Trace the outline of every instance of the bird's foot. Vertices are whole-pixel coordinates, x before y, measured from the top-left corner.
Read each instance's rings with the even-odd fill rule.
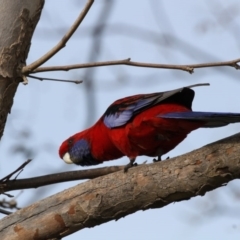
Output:
[[[157,159],[155,158],[154,157],[153,162],[158,162],[162,161],[161,156],[158,156]],[[166,160],[170,159],[169,155],[165,160]]]
[[[125,174],[128,170],[128,169],[136,166],[139,164],[132,162],[134,161],[130,161],[124,168],[124,170]]]
[[[156,160],[156,158],[153,159],[153,162],[157,162],[162,161],[161,156],[158,156]]]

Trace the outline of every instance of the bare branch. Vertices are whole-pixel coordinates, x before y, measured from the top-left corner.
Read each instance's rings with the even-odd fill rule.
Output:
[[[112,173],[123,170],[125,166],[112,166],[110,167],[105,167],[101,168],[84,170],[72,171],[57,173],[46,175],[31,178],[21,179],[8,180],[3,183],[0,182],[0,188],[1,192],[0,193],[7,195],[6,192],[9,191],[15,190],[26,189],[42,187],[48,185],[53,184],[70,181],[81,180],[92,179]],[[141,164],[144,164],[148,161],[146,161]],[[19,168],[23,166],[21,164],[21,166]],[[12,197],[11,194],[10,197]]]
[[[49,78],[36,76],[30,75],[28,75],[28,77],[42,81],[44,80],[53,81],[63,82],[72,83],[79,84],[83,82],[82,80],[67,80],[61,79]]]
[[[54,47],[48,52],[40,58],[34,62],[27,66],[23,67],[22,72],[25,75],[29,73],[32,73],[32,71],[44,63],[57,53],[60,50],[64,47],[65,47],[67,42],[79,26],[85,17],[92,5],[94,1],[95,0],[88,0],[84,8],[74,23],[69,30],[55,47]]]
[[[33,160],[30,159],[26,161],[15,170],[11,173],[4,177],[5,178],[0,179],[0,184],[3,183],[4,183],[10,180],[10,179],[15,173],[19,172],[15,178],[16,179],[18,175],[22,172],[23,168]]]
[[[0,224],[1,240],[14,239],[19,239],[19,233],[22,239],[27,240],[36,238],[43,239],[62,238],[84,228],[93,227],[112,220],[116,220],[140,210],[145,210],[153,208],[161,208],[173,202],[187,200],[198,195],[203,195],[207,192],[225,185],[231,180],[240,178],[240,160],[239,151],[240,133],[239,133],[179,157],[157,163],[139,166],[131,169],[126,173],[122,171],[100,177],[83,183],[37,202],[28,207],[22,209],[1,220]]]
[[[8,211],[4,209],[1,209],[0,207],[0,213],[7,215],[9,215],[13,212]]]
[[[77,64],[61,66],[56,66],[42,67],[38,68],[33,71],[35,73],[39,72],[56,71],[68,71],[74,69],[87,68],[98,67],[116,65],[125,65],[137,67],[155,68],[170,69],[181,70],[186,71],[190,73],[193,73],[196,68],[218,67],[227,66],[236,68],[237,70],[240,68],[239,61],[240,63],[240,58],[234,60],[222,62],[214,62],[206,63],[194,64],[184,65],[162,64],[149,63],[139,62],[135,62],[130,60],[132,59],[128,58],[127,59],[112,61],[97,62],[89,63]]]
[[[5,208],[19,210],[20,208],[19,209],[18,204],[16,200],[17,197],[22,194],[23,191],[21,191],[14,199],[8,200],[8,201],[3,198],[4,199],[0,200],[0,213],[7,215],[11,214],[12,212],[5,210]]]
[[[105,167],[101,168],[84,170],[74,171],[65,172],[53,174],[45,175],[37,177],[22,179],[17,179],[6,181],[3,183],[0,182],[0,188],[1,192],[4,192],[14,190],[27,189],[32,188],[36,188],[52,184],[70,181],[79,180],[91,179],[95,178],[115,172],[122,170],[123,170],[124,166],[113,166],[109,167]]]

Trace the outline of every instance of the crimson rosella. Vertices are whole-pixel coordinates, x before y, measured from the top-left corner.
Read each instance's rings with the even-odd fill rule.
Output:
[[[190,132],[201,127],[221,127],[233,123],[240,122],[240,113],[198,112],[193,112],[191,108],[194,95],[194,91],[190,88],[198,86],[208,85],[210,84],[197,84],[169,91],[136,95],[120,99],[111,104],[99,120],[91,127],[72,136],[63,142],[59,150],[60,157],[67,163],[73,163],[83,166],[87,166],[99,164],[105,161],[117,159],[123,156],[127,156],[131,162],[126,166],[126,170],[133,165],[137,156],[144,155],[153,157],[157,157],[160,161],[162,156],[174,148],[185,139]]]

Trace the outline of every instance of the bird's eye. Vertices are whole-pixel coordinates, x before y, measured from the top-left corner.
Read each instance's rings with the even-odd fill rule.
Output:
[[[69,139],[68,140],[68,145],[71,146],[72,146],[73,142],[73,139],[71,138]]]

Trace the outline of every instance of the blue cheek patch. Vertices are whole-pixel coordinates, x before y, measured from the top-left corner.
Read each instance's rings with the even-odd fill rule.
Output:
[[[82,140],[77,141],[72,147],[69,152],[71,159],[74,163],[83,166],[87,166],[100,164],[101,162],[96,160],[92,155],[91,153],[91,149],[89,143],[84,139],[80,139]]]
[[[73,146],[70,151],[70,155],[74,157],[77,156],[79,156],[81,158],[84,156],[86,156],[90,154],[91,154],[90,149],[90,147],[87,141],[83,139],[82,139],[78,141],[73,145]]]

